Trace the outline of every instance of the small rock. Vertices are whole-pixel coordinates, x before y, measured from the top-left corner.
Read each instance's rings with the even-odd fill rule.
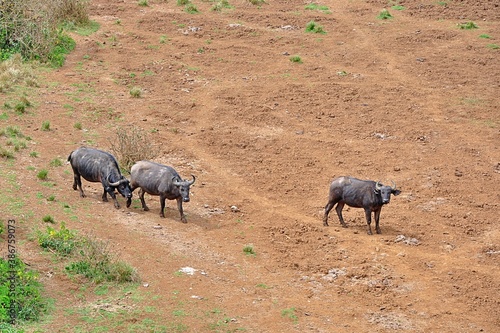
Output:
[[[143,286],[144,287],[146,288],[149,287],[149,283],[144,283]]]
[[[238,212],[240,211],[238,207],[236,205],[232,205],[230,208],[232,212]]]

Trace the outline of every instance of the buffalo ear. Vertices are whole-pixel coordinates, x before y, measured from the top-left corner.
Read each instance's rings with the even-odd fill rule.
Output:
[[[392,194],[395,196],[399,195],[401,192],[400,190],[392,190]]]

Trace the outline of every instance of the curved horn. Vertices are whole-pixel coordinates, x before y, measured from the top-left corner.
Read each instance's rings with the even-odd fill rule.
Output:
[[[192,181],[188,181],[188,184],[191,185],[195,182],[196,179],[194,175],[191,174],[191,175],[193,178],[193,180]]]
[[[395,182],[391,180],[391,181],[393,185],[392,189],[395,190],[396,190],[396,183]]]
[[[107,180],[109,184],[110,185],[116,187],[120,185],[120,184],[125,182],[128,180],[126,179],[122,176],[122,178],[116,182],[112,183],[111,181],[110,183],[109,177],[110,179],[110,174],[107,178]]]
[[[380,184],[380,181],[377,181],[375,187],[378,192],[381,188],[382,186],[382,184]]]
[[[175,179],[178,177],[174,176],[172,178],[173,185],[178,186],[182,185],[180,184],[182,183],[177,180]]]

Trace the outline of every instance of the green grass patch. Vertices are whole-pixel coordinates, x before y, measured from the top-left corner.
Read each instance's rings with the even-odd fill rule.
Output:
[[[500,49],[500,46],[497,44],[488,44],[487,47],[494,50]]]
[[[377,17],[377,18],[381,20],[388,20],[393,18],[393,17],[387,9],[382,9]]]
[[[483,34],[479,35],[479,38],[486,39],[491,39],[492,37],[490,35],[486,34]]]
[[[478,25],[471,21],[463,23],[461,23],[457,24],[458,28],[464,30],[469,30],[478,29],[479,27]]]
[[[281,312],[281,315],[282,317],[291,319],[294,323],[295,324],[297,324],[298,320],[298,316],[296,314],[296,309],[292,307],[292,308],[283,309]]]
[[[29,269],[23,261],[18,258],[15,254],[9,254],[8,261],[0,256],[0,324],[1,332],[9,332],[9,329],[14,329],[8,325],[12,319],[10,313],[14,313],[16,322],[28,322],[40,320],[41,315],[45,313],[48,305],[48,301],[42,297],[42,285],[38,282],[39,276],[37,272]],[[11,332],[18,332],[14,330]]]
[[[47,180],[48,176],[48,170],[44,169],[40,170],[37,174],[37,178],[40,180]]]
[[[307,23],[305,30],[306,33],[313,33],[326,34],[326,32],[321,25],[320,25],[314,21],[311,21]]]
[[[49,131],[51,130],[50,126],[50,122],[48,121],[44,121],[41,126],[41,130],[44,131]]]
[[[328,6],[316,4],[317,3],[311,3],[307,5],[303,8],[306,10],[320,11],[326,14],[330,14],[332,13],[329,8]]]
[[[243,249],[244,254],[251,256],[256,256],[256,253],[254,248],[253,245],[246,245]]]
[[[212,6],[211,10],[213,11],[217,11],[219,12],[225,9],[232,9],[233,7],[234,6],[230,5],[228,0],[219,0]]]
[[[394,5],[390,7],[392,8],[390,9],[399,10],[397,11],[402,11],[406,9],[406,7],[402,5]]]
[[[296,55],[292,56],[288,59],[292,62],[297,63],[302,63],[302,60],[300,56]]]

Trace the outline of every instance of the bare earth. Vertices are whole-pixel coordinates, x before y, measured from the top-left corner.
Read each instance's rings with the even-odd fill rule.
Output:
[[[31,217],[16,217],[24,222],[18,237],[27,237],[34,228],[44,228],[41,218],[47,214],[75,229],[109,241],[112,249],[139,271],[146,299],[141,300],[157,310],[153,313],[137,312],[137,322],[152,318],[159,324],[182,322],[188,332],[232,331],[261,332],[500,332],[500,189],[500,52],[487,44],[500,44],[500,8],[497,1],[447,1],[447,7],[430,0],[403,2],[405,11],[394,10],[384,1],[321,1],[332,13],[303,9],[309,1],[271,0],[259,7],[242,0],[228,1],[235,8],[221,12],[210,11],[213,2],[193,1],[200,13],[190,15],[172,1],[149,1],[149,6],[139,6],[137,1],[93,0],[90,17],[102,26],[91,36],[73,35],[78,45],[61,69],[47,73],[35,101],[37,108],[29,115],[12,118],[34,141],[15,158],[21,194],[33,204]],[[87,198],[83,199],[72,188],[73,177],[69,165],[49,169],[49,180],[57,185],[49,189],[36,179],[36,173],[56,157],[65,161],[70,152],[83,144],[108,150],[118,128],[132,125],[144,129],[161,152],[154,161],[171,165],[185,178],[196,175],[190,202],[183,205],[189,223],[182,224],[174,201],[167,202],[166,219],[160,219],[158,197],[145,196],[151,211],[142,211],[135,191],[133,207],[114,208],[112,202],[101,203],[101,185],[84,182]],[[367,235],[363,209],[346,208],[343,213],[349,228],[342,228],[333,209],[329,227],[323,227],[322,218],[330,181],[341,174],[396,184],[402,193],[381,210],[381,235]],[[33,241],[26,241],[19,249],[34,269],[40,270],[48,295],[56,299],[51,321],[44,328],[51,332],[66,332],[86,324],[66,310],[98,301],[99,296],[77,297],[78,284],[54,267]],[[309,20],[320,24],[327,34],[304,33]],[[457,24],[474,20],[480,29],[460,30]],[[130,300],[107,300],[127,310],[134,305]],[[391,21],[376,18],[385,6],[394,17]],[[141,98],[133,98],[128,91],[135,86],[143,89]],[[38,193],[57,196],[55,202],[37,199]],[[193,275],[175,273],[184,266],[196,269]],[[128,322],[108,330],[127,333]],[[252,245],[257,255],[247,256],[242,248]],[[172,315],[181,303],[185,316],[181,318]],[[224,315],[218,325],[211,325],[218,310]],[[41,122],[51,122],[50,132],[40,131]],[[29,157],[29,151],[39,151],[40,158]],[[61,208],[62,201],[72,207],[70,212]],[[289,61],[296,54],[303,63]],[[80,121],[83,130],[72,127]],[[478,38],[487,33],[492,39]]]

